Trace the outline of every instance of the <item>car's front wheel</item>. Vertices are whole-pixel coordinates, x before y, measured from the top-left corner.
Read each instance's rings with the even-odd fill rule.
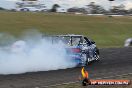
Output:
[[[96,46],[95,54],[94,58],[96,59],[94,60],[99,60],[100,56],[99,55],[99,50]]]
[[[91,58],[90,60],[89,55],[90,54],[87,53],[83,54],[84,61],[83,59],[84,63],[83,61],[84,65],[88,66],[86,65],[89,65]]]

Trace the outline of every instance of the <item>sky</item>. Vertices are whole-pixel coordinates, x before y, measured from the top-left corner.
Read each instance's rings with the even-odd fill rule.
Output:
[[[50,7],[54,4],[59,4],[62,8],[77,7],[82,7],[90,3],[90,2],[94,2],[99,5],[102,5],[105,9],[109,9],[110,7],[110,2],[107,0],[39,0],[39,1],[47,6],[47,8],[52,8]],[[18,1],[22,1],[20,0],[0,0],[0,7],[3,7],[9,9],[15,8],[15,2]],[[112,2],[112,5],[118,5],[123,4],[127,7],[125,8],[128,9],[132,8],[132,0],[114,0],[116,1]]]

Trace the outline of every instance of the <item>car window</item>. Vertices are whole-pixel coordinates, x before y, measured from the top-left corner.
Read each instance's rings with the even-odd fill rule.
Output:
[[[79,45],[81,41],[81,39],[79,38],[73,37],[72,40],[72,45],[75,46]]]
[[[71,44],[70,41],[71,43],[70,37],[53,37],[52,39],[54,43],[56,43],[60,41],[64,43],[65,44],[71,45],[69,44]]]

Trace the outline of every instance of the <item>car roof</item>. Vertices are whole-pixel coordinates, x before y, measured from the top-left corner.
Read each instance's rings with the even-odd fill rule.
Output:
[[[57,37],[83,37],[83,35],[78,35],[72,34],[68,34],[66,35],[54,35]]]

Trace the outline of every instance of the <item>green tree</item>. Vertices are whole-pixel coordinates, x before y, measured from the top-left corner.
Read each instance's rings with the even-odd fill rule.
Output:
[[[57,12],[57,8],[59,8],[61,6],[57,4],[54,4],[51,9],[51,12]]]
[[[0,7],[0,10],[6,10],[2,7]]]
[[[121,5],[115,6],[113,6],[113,8],[111,10],[112,13],[121,14],[122,14],[122,15],[127,13],[127,10],[125,10],[125,7],[122,3]]]
[[[96,3],[94,2],[92,2],[88,5],[86,5],[88,8],[89,13],[94,14],[98,14],[106,12],[105,11],[105,10],[102,6],[94,4]]]

